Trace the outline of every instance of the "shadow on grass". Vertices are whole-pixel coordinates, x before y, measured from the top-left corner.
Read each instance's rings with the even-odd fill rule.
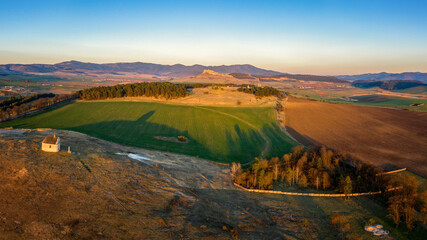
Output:
[[[227,155],[228,159],[239,159],[239,162],[244,163],[252,161],[254,157],[258,156],[262,150],[265,144],[264,140],[263,140],[258,131],[254,130],[255,129],[250,129],[246,131],[242,130],[238,124],[234,124],[234,129],[237,137],[233,137],[232,132],[227,130],[225,134],[226,134],[226,140],[229,151]]]
[[[121,144],[149,149],[179,153],[211,159],[218,157],[202,144],[193,139],[189,136],[188,131],[181,131],[166,125],[154,123],[147,121],[150,117],[154,115],[155,111],[150,111],[135,121],[120,120],[112,121],[107,121],[78,126],[67,129],[87,134],[96,137]],[[186,136],[189,140],[188,142],[184,143],[166,141],[154,138],[157,136],[173,137],[182,136]]]

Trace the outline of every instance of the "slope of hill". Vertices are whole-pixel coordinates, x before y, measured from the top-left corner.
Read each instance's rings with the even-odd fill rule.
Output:
[[[296,196],[248,193],[240,190],[233,186],[229,173],[229,167],[216,164],[203,159],[165,152],[153,151],[116,144],[71,131],[56,130],[56,134],[61,137],[62,151],[58,153],[47,153],[39,150],[41,142],[46,135],[52,135],[54,130],[32,131],[23,135],[0,135],[0,183],[0,216],[0,239],[267,239],[340,239],[339,233],[330,223],[329,217],[338,212],[347,212],[350,225],[350,234],[369,240],[372,234],[363,230],[363,223],[373,217],[390,230],[392,236],[401,239],[417,239],[417,231],[407,232],[395,230],[394,225],[387,218],[387,209],[378,201],[366,197],[352,198],[345,201],[340,198],[312,198],[304,196]],[[146,157],[145,161],[133,159],[128,155],[117,155],[113,153],[131,153]],[[66,152],[67,146],[71,146],[72,154]]]
[[[38,128],[42,127],[73,130],[118,143],[133,146],[191,155],[226,163],[235,162],[249,162],[261,154],[268,156],[283,155],[297,144],[281,131],[276,122],[275,110],[271,107],[212,107],[190,106],[143,102],[127,102],[118,100],[107,102],[78,102],[50,111],[29,117],[8,122],[0,123],[0,127],[17,126],[28,128]],[[184,136],[188,138],[188,143],[179,143],[172,141],[164,141],[163,137],[175,139],[179,136]]]
[[[7,184],[0,184],[0,239],[203,239],[233,239],[233,235],[243,238],[262,238],[266,235],[278,238],[305,235],[297,223],[289,222],[286,227],[276,224],[270,215],[269,211],[292,211],[296,219],[303,218],[302,214],[294,212],[288,207],[280,207],[284,197],[273,201],[261,196],[250,196],[236,189],[230,179],[228,166],[220,166],[209,161],[193,157],[134,148],[112,143],[70,131],[57,130],[56,134],[60,136],[62,145],[71,147],[73,154],[68,154],[65,147],[58,153],[47,153],[39,150],[41,141],[48,134],[53,134],[53,130],[39,132],[33,131],[25,135],[10,135],[6,138],[0,137],[0,181]],[[145,156],[144,160],[136,160],[124,155],[116,155],[113,153],[131,153]],[[298,230],[286,231],[288,224]]]
[[[199,74],[208,69],[221,73],[235,73],[233,72],[252,74],[273,75],[280,74],[280,72],[262,69],[247,64],[243,65],[232,65],[210,66],[197,65],[187,66],[181,64],[167,65],[139,62],[129,63],[109,63],[103,64],[87,63],[76,61],[69,61],[56,64],[14,64],[0,65],[0,73],[17,74],[58,74],[81,75],[102,75],[100,74],[113,75],[144,74],[156,76],[179,77],[187,77]]]
[[[260,81],[256,78],[252,77],[252,75],[244,73],[239,73],[225,74],[216,72],[210,69],[206,70],[205,69],[202,73],[192,77],[186,78],[182,78],[173,80],[173,82],[188,83],[208,83],[213,84],[211,83],[220,84],[256,84]]]
[[[307,81],[311,81],[330,82],[343,83],[347,83],[348,81],[340,79],[336,78],[338,77],[330,76],[308,75],[304,74],[278,74],[280,75],[267,76],[257,75],[253,75],[256,77],[260,79],[260,80],[273,79],[277,79],[279,80],[283,78],[286,79],[290,79]]]
[[[427,85],[422,85],[424,86],[419,86],[405,89],[397,90],[393,90],[394,92],[398,92],[412,94],[420,94],[427,95]]]
[[[352,81],[361,80],[373,80],[377,81],[382,80],[414,80],[421,81],[427,83],[427,73],[415,72],[392,73],[391,73],[382,72],[380,73],[372,73],[356,75],[337,75],[336,77],[343,80],[348,80]]]
[[[407,111],[351,105],[322,103],[317,101],[309,101],[290,97],[285,106],[286,110],[286,126],[291,135],[306,145],[323,144],[334,149],[340,150],[382,166],[394,165],[400,167],[406,167],[415,172],[427,176],[427,112]]]
[[[404,89],[421,86],[427,86],[427,84],[424,83],[419,81],[409,80],[383,80],[379,81],[367,80],[357,80],[352,83],[353,86],[361,88],[367,88],[378,87],[382,89],[389,90],[397,90]]]

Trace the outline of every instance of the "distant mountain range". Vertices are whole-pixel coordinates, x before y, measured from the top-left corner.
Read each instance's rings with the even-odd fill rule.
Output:
[[[258,75],[254,74],[240,73],[236,72],[228,74],[219,73],[209,69],[210,70],[205,70],[200,74],[193,77],[188,78],[184,78],[176,80],[178,82],[187,82],[220,83],[248,84],[246,83],[254,84],[259,84],[263,82],[273,82],[296,81],[307,81],[326,82],[345,83],[349,83],[349,81],[339,79],[335,77],[331,76],[304,75],[300,74],[290,74],[268,75]]]
[[[427,73],[415,72],[392,73],[390,73],[382,72],[380,73],[372,73],[356,75],[337,75],[336,77],[343,80],[355,81],[360,80],[372,80],[376,81],[387,80],[414,80],[421,81],[427,83]]]
[[[282,74],[278,75],[268,76],[252,75],[258,78],[262,81],[270,81],[276,79],[292,79],[306,81],[328,82],[342,83],[346,83],[348,82],[347,80],[343,80],[333,76],[323,76],[317,75],[297,74]]]
[[[248,64],[238,65],[226,65],[214,66],[194,65],[188,66],[180,64],[168,65],[138,62],[128,63],[109,63],[101,64],[76,61],[67,61],[55,64],[10,64],[0,65],[0,74],[26,74],[49,75],[71,75],[92,77],[107,76],[128,77],[151,78],[161,77],[170,78],[186,78],[198,75],[209,69],[218,73],[226,74],[230,74],[237,79],[258,79],[261,81],[281,81],[286,79],[290,79],[308,81],[335,82],[341,82],[363,80],[372,80],[376,81],[391,80],[418,80],[427,83],[427,73],[414,72],[394,73],[372,73],[356,75],[348,75],[326,76],[282,73],[275,71],[263,69]]]
[[[56,64],[12,64],[0,65],[0,73],[11,74],[45,74],[95,76],[104,75],[136,75],[140,74],[156,76],[163,76],[177,78],[194,76],[201,73],[205,70],[210,69],[219,73],[241,73],[261,75],[272,75],[283,74],[279,72],[262,69],[248,64],[240,65],[232,65],[210,66],[197,65],[187,66],[181,64],[167,65],[139,62],[129,63],[109,63],[103,64],[87,63],[76,61],[69,61]]]

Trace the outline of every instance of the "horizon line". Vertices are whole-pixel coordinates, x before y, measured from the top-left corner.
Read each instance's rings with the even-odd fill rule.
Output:
[[[91,64],[115,64],[138,63],[150,64],[161,65],[165,65],[170,66],[181,65],[187,67],[198,66],[209,67],[232,66],[252,66],[264,70],[277,72],[285,74],[292,74],[296,75],[297,74],[307,75],[330,76],[334,76],[355,75],[376,74],[385,73],[392,74],[415,73],[427,73],[427,72],[417,71],[388,72],[387,71],[369,72],[350,73],[342,74],[326,74],[304,73],[296,73],[286,72],[275,70],[269,68],[265,68],[259,67],[253,64],[247,63],[238,63],[226,65],[227,64],[215,65],[205,65],[197,63],[193,64],[181,64],[183,63],[168,64],[139,61],[133,61],[125,62],[127,61],[111,62],[104,62],[94,61],[94,62],[71,59],[71,60],[60,61],[53,63],[42,63],[38,62],[28,63],[8,63],[0,64],[0,65],[54,65],[69,62],[75,62]]]

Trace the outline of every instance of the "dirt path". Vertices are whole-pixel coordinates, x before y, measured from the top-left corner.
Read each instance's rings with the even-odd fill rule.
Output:
[[[257,130],[260,135],[264,140],[266,144],[263,150],[260,154],[259,156],[260,158],[266,156],[267,156],[271,149],[271,140],[259,129],[254,125],[245,120],[238,117],[234,115],[226,113],[216,110],[198,106],[195,106],[195,108],[203,109],[206,110],[218,113],[226,116],[231,117],[246,124],[247,125]],[[250,163],[246,163],[245,165],[252,163],[252,160]]]

